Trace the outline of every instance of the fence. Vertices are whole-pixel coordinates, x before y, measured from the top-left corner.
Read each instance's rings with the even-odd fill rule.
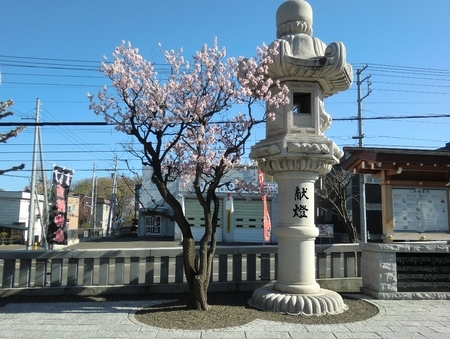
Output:
[[[81,228],[79,229],[69,229],[68,232],[68,239],[71,240],[77,239],[82,240],[98,239],[104,236],[104,230],[101,228],[87,228],[85,229]]]
[[[106,249],[38,251],[0,251],[0,296],[17,294],[26,295],[53,295],[64,294],[93,295],[123,293],[174,293],[187,291],[183,268],[182,247],[167,248],[137,249]],[[276,279],[278,261],[277,246],[268,245],[266,246],[221,246],[216,249],[211,278],[210,291],[250,291]],[[338,245],[316,245],[316,277],[322,287],[337,290],[359,291],[361,280],[360,266],[361,254],[358,244],[342,244]]]

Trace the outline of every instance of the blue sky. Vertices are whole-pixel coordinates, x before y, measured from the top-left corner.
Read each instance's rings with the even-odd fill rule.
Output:
[[[158,58],[158,42],[166,49],[184,48],[186,58],[206,43],[211,45],[216,36],[220,46],[225,46],[230,56],[254,56],[256,46],[275,40],[275,13],[282,0],[169,1],[134,0],[131,5],[123,2],[106,0],[0,0],[0,70],[2,77],[0,88],[0,100],[14,99],[15,103],[13,107],[14,117],[3,118],[0,122],[33,121],[37,97],[41,102],[41,122],[104,121],[89,110],[86,92],[94,93],[108,81],[96,71],[104,55],[110,57],[115,46],[123,40],[130,41],[148,59]],[[402,119],[379,119],[385,117],[448,115],[450,102],[450,0],[438,0],[429,2],[396,0],[310,0],[314,13],[314,36],[328,44],[335,41],[342,41],[347,49],[347,56],[355,71],[368,64],[363,76],[371,75],[371,93],[363,102],[364,115],[378,120],[364,120],[364,146],[435,149],[450,141],[450,118]],[[94,162],[97,168],[97,177],[109,176],[114,168],[114,156],[119,157],[119,174],[130,175],[123,160],[132,158],[123,151],[120,143],[128,140],[127,136],[117,133],[110,127],[94,127],[54,126],[41,128],[45,169],[50,170],[54,164],[76,170],[74,181],[91,177]],[[33,145],[34,127],[29,127],[17,137],[0,146],[0,170],[22,163],[26,164],[25,170],[0,176],[0,188],[7,190],[20,190],[29,183]],[[357,121],[341,120],[357,115],[357,92],[355,83],[352,88],[325,101],[325,109],[335,120],[326,135],[340,146],[357,146]],[[264,128],[260,127],[255,134],[254,143],[264,137]],[[140,164],[134,160],[133,165],[140,172]],[[0,126],[0,134],[10,129]]]

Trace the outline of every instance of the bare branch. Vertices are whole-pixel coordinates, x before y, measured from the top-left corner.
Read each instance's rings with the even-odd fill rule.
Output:
[[[0,170],[0,175],[2,175],[8,172],[21,170],[24,169],[25,165],[26,164],[20,164],[22,165],[12,167],[12,168],[4,170]]]
[[[0,133],[0,143],[6,143],[9,138],[16,137],[25,128],[24,126],[20,126],[15,129],[3,134],[4,133]],[[12,106],[13,105],[13,101],[12,100],[8,100],[4,102],[0,102],[0,119],[4,118],[5,117],[13,115],[13,113],[9,111],[7,111],[8,107]],[[2,175],[8,172],[20,170],[22,170],[25,166],[24,164],[20,164],[22,165],[12,167],[12,168],[4,170],[0,170],[0,175]]]
[[[348,202],[353,199],[357,200],[357,197],[350,191],[353,175],[351,172],[345,171],[339,166],[334,166],[330,172],[319,179],[318,186],[315,191],[317,198],[318,196],[317,202],[320,208],[324,210],[329,210],[334,214],[339,216],[342,220],[350,241],[351,242],[357,242],[357,233],[350,215]]]

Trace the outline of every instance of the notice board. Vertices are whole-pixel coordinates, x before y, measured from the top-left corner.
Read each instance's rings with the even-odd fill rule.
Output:
[[[393,217],[394,231],[421,232],[449,232],[448,194],[446,189],[410,188],[392,188],[393,200]]]

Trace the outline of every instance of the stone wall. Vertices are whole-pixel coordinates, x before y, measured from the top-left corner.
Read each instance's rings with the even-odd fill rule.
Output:
[[[444,276],[445,283],[449,286],[448,291],[442,291],[426,290],[427,283],[423,283],[424,286],[420,286],[424,279],[418,279],[417,285],[419,286],[416,291],[399,291],[398,286],[398,278],[397,253],[407,253],[414,254],[417,258],[424,257],[424,258],[438,254],[446,261],[450,261],[450,245],[445,242],[421,242],[419,243],[364,243],[359,245],[362,251],[361,271],[362,275],[362,287],[361,291],[366,294],[378,299],[450,299],[450,274],[440,274]],[[429,275],[421,273],[415,276],[427,277],[432,275],[432,271]],[[442,270],[446,272],[450,268],[448,265]],[[421,266],[415,266],[420,270]],[[426,269],[424,267],[424,271],[431,271]]]

